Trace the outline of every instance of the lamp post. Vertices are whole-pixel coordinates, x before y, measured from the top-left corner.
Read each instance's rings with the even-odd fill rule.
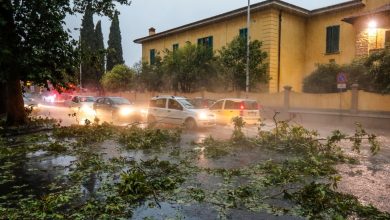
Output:
[[[250,52],[249,48],[250,42],[250,0],[248,0],[247,17],[247,43],[246,41],[247,46],[246,57],[246,93],[248,99],[249,87],[249,70]]]
[[[79,85],[81,92],[82,90],[82,64],[81,57],[82,59],[81,52],[81,28],[74,28],[74,30],[80,30],[79,39],[79,43],[80,57],[79,72]]]

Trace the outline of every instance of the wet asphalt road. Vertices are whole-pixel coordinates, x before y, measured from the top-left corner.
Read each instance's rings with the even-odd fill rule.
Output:
[[[302,125],[306,128],[316,130],[324,137],[330,135],[332,131],[337,129],[348,134],[353,134],[355,128],[353,125],[355,121],[363,124],[368,132],[376,134],[381,144],[381,150],[379,154],[374,156],[370,154],[368,147],[365,147],[359,155],[351,151],[351,145],[347,143],[343,146],[345,151],[359,158],[361,162],[356,165],[347,164],[339,165],[338,168],[343,177],[339,185],[338,191],[356,195],[363,204],[372,204],[380,209],[384,211],[390,212],[390,130],[385,126],[388,120],[375,120],[365,119],[360,122],[359,119],[346,119],[338,116],[328,117],[312,116],[307,118],[299,117],[292,119],[290,123],[294,123]],[[182,141],[190,143],[192,141],[198,142],[210,135],[217,139],[226,139],[230,138],[233,129],[233,125],[218,125],[212,128],[204,129],[193,131],[184,131],[182,137]],[[85,117],[77,117],[68,115],[74,113],[70,108],[58,106],[42,106],[37,115],[45,117],[49,117],[61,120],[63,126],[80,123]],[[252,137],[256,136],[258,129],[256,126],[244,127],[245,134]],[[265,119],[262,129],[269,130],[275,127],[272,118]],[[88,119],[93,120],[93,117]]]

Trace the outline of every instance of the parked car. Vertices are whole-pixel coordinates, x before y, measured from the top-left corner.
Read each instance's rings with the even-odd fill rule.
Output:
[[[148,123],[153,124],[157,122],[178,125],[184,125],[188,129],[192,129],[204,127],[211,127],[216,125],[215,117],[216,116],[206,109],[198,109],[194,106],[193,106],[189,100],[183,97],[171,96],[156,96],[151,99],[149,105],[148,111],[147,118]]]
[[[93,105],[93,109],[95,112],[97,117],[103,121],[120,122],[138,122],[142,120],[141,113],[135,106],[135,105],[125,98],[119,97],[99,97]]]
[[[213,112],[216,116],[217,123],[222,124],[227,124],[231,123],[233,118],[238,116],[243,118],[244,121],[248,124],[258,124],[261,118],[259,108],[257,101],[248,99],[227,98],[219,100],[215,103],[209,108],[211,112]]]
[[[215,100],[199,97],[196,97],[196,98],[189,99],[189,102],[190,100],[191,104],[193,104],[195,108],[205,109],[210,107],[211,105],[215,103]]]
[[[71,100],[66,101],[67,105],[75,111],[78,112],[84,113],[90,115],[95,113],[93,107],[93,105],[96,100],[96,98],[92,96],[80,96],[76,95],[71,98]]]

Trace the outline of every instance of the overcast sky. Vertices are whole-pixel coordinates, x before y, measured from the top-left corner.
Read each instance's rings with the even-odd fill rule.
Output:
[[[137,62],[141,59],[141,45],[133,43],[133,40],[148,35],[148,29],[152,27],[156,28],[156,33],[192,22],[236,9],[247,5],[247,0],[133,0],[132,6],[119,6],[118,8],[121,13],[119,17],[122,40],[123,54],[125,63],[130,66]],[[291,3],[309,10],[348,1],[349,0],[285,0],[285,2]],[[104,17],[95,16],[94,21],[95,25],[98,20],[102,20],[102,27],[105,44],[107,45],[110,24],[110,20]],[[67,27],[72,30],[80,27],[82,15],[77,16],[70,16],[66,18]],[[73,37],[78,40],[79,31],[74,31]],[[261,2],[264,0],[251,0],[251,4]]]

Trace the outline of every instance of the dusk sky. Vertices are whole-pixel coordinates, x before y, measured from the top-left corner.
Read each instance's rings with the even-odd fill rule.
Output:
[[[247,0],[158,0],[133,0],[132,6],[122,6],[118,7],[121,14],[119,15],[124,60],[127,65],[131,66],[141,60],[141,45],[133,43],[133,40],[148,35],[148,28],[154,27],[157,33],[166,30],[192,22],[236,9],[247,5]],[[286,0],[284,1],[308,9],[312,9],[349,1],[347,0]],[[110,22],[109,18],[95,16],[94,21],[95,25],[98,20],[102,20],[102,27],[105,44],[107,44]],[[72,30],[80,27],[82,15],[77,16],[70,16],[66,18],[67,27]],[[78,40],[79,31],[74,31],[73,37]],[[251,0],[251,4],[262,2],[262,0]]]

